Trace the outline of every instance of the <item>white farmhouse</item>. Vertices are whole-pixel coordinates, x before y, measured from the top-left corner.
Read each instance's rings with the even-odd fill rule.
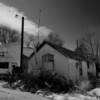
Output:
[[[30,57],[28,64],[28,73],[30,73],[34,75],[38,75],[39,74],[41,70],[47,71],[48,70],[54,71],[63,76],[67,79],[70,80],[70,79],[74,81],[85,78],[86,80],[88,77],[88,73],[91,73],[95,75],[95,67],[93,63],[91,63],[88,61],[90,63],[87,63],[87,60],[83,57],[82,56],[77,54],[73,51],[67,49],[59,46],[55,44],[45,41],[37,48],[36,53],[33,52],[33,53]]]

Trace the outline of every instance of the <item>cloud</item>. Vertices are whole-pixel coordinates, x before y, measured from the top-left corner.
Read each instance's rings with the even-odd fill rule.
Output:
[[[51,33],[52,31],[45,26],[41,26],[39,29],[39,32],[40,36],[47,36],[48,34],[46,33]]]
[[[25,16],[24,12],[19,11],[18,9],[14,7],[8,6],[2,3],[0,3],[0,25],[4,25],[10,28],[18,31],[21,32],[21,17],[24,16],[25,18],[25,19],[24,23],[25,21],[24,26],[24,31],[29,34],[37,35],[38,29],[37,25],[38,26],[35,22],[34,22],[28,19],[27,16]],[[47,36],[51,31],[51,30],[44,26],[40,26],[39,29],[40,36],[41,35]],[[16,17],[16,14],[20,16]]]

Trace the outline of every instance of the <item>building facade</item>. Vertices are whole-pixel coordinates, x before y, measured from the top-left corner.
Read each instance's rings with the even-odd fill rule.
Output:
[[[16,67],[20,67],[20,44],[18,43],[9,43],[11,44],[1,45],[0,46],[0,74],[5,74],[12,73],[13,68]],[[25,66],[24,70],[25,69],[26,71],[26,67],[28,62],[26,61],[28,61],[28,57],[32,54],[33,50],[34,49],[30,48],[24,47],[23,52],[23,62]]]
[[[32,54],[30,57],[28,64],[28,73],[30,73],[34,75],[38,75],[41,71],[41,70],[48,71],[52,71],[56,72],[60,75],[65,77],[66,79],[75,81],[81,79],[87,79],[88,77],[88,73],[91,73],[95,75],[96,71],[95,73],[95,68],[94,64],[91,63],[87,64],[87,61],[80,55],[79,55],[72,51],[56,45],[57,44],[53,44],[46,41],[44,41],[39,47],[38,49],[37,47],[37,52]]]

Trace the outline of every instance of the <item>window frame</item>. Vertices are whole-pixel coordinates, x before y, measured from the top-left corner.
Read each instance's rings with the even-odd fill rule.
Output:
[[[7,55],[7,52],[3,51],[0,51],[0,56],[3,57]]]
[[[43,55],[42,56],[42,65],[44,68],[44,63],[52,63],[53,65],[52,71],[53,70],[54,72],[54,54],[47,53]],[[51,60],[51,58],[52,58],[52,59]]]
[[[49,53],[46,54],[42,56],[42,61],[45,62],[49,62],[47,63],[52,62],[54,61],[54,55]]]
[[[79,61],[77,62],[76,63],[76,69],[80,70],[79,71],[79,75],[83,76],[81,75],[83,75],[82,63],[83,62]]]

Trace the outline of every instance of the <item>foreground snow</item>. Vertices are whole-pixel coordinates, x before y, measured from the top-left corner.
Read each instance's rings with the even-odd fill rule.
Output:
[[[96,88],[86,93],[86,95],[84,95],[77,93],[70,94],[58,95],[54,95],[54,100],[100,100],[100,88]]]
[[[78,93],[68,94],[69,93],[65,94],[58,94],[60,95],[57,94],[53,94],[48,96],[42,97],[44,96],[40,93],[42,96],[36,95],[38,94],[34,94],[27,92],[22,92],[19,90],[13,90],[1,87],[3,86],[1,85],[5,83],[1,82],[0,83],[0,100],[51,100],[49,99],[54,100],[100,100],[100,88],[96,88],[86,93],[86,95],[80,94],[82,93]]]
[[[50,100],[48,98],[44,97],[34,94],[32,94],[28,92],[22,92],[19,90],[13,90],[5,88],[2,87],[2,84],[4,83],[0,82],[0,100]]]
[[[97,97],[93,96],[94,97],[88,96],[87,96],[80,94],[68,94],[64,95],[60,95],[56,96],[58,95],[54,96],[54,100],[97,100]],[[98,98],[98,100],[99,100],[99,99]]]

